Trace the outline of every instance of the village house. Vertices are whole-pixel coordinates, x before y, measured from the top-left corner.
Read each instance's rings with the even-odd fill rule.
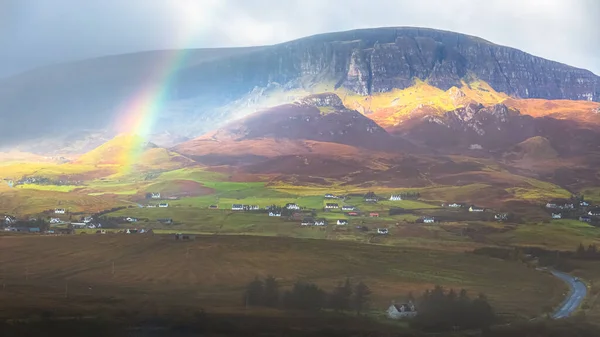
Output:
[[[348,220],[340,219],[337,220],[337,225],[348,225]]]
[[[449,204],[448,207],[451,208],[462,208],[463,206],[463,205],[456,203],[451,203],[453,204]]]
[[[340,206],[336,203],[326,203],[325,208],[326,209],[338,209],[339,207]]]
[[[368,215],[371,217],[379,217],[379,213],[378,213],[373,212]]]
[[[413,317],[417,315],[417,311],[416,311],[415,307],[411,301],[408,302],[410,303],[398,304],[393,303],[388,309],[387,312],[388,317],[392,319],[399,319]]]
[[[128,222],[138,222],[138,219],[137,218],[127,217],[125,220]]]
[[[58,218],[50,218],[50,219],[49,223],[52,224],[58,224],[62,222],[62,220]]]
[[[355,207],[354,206],[346,205],[344,206],[342,206],[342,211],[354,211],[355,209]]]
[[[590,223],[592,222],[592,218],[589,216],[580,216],[579,219],[579,221],[584,222]]]
[[[327,224],[326,220],[324,219],[317,219],[316,221],[315,219],[314,225],[317,226],[326,226]]]
[[[151,193],[151,199],[161,199],[161,193]]]
[[[423,223],[435,223],[435,218],[433,217],[424,217],[423,219]]]
[[[169,207],[169,204],[167,203],[161,203],[157,206],[160,208],[165,208]]]
[[[378,200],[378,198],[374,192],[367,192],[369,193],[365,194],[364,199],[365,202],[374,203],[376,203]]]
[[[218,209],[218,205],[211,205],[210,204],[209,209]]]
[[[472,206],[469,208],[469,212],[484,212],[485,210],[486,209],[474,206]]]
[[[378,228],[377,231],[377,233],[383,235],[387,235],[389,232],[390,231],[386,228]]]
[[[64,214],[66,213],[65,209],[61,208],[56,208],[58,209],[55,209],[54,213],[57,214]]]
[[[8,215],[5,215],[4,220],[4,224],[7,225],[11,225],[16,223],[17,221],[16,217]]]
[[[325,199],[337,199],[337,196],[327,193],[329,194],[325,194]]]
[[[589,210],[588,215],[593,216],[600,216],[600,209],[595,209],[590,211]]]
[[[244,205],[240,204],[233,204],[231,210],[236,211],[243,211],[244,209]]]
[[[552,219],[562,219],[562,214],[560,213],[552,213],[551,215]]]
[[[392,196],[388,199],[391,201],[402,201],[402,199],[401,195],[390,195]]]
[[[310,218],[304,218],[301,223],[301,226],[312,226],[314,223],[315,222],[314,219]]]
[[[501,214],[497,214],[494,216],[495,220],[500,221],[504,221],[508,220],[508,214],[506,213],[499,213]]]
[[[297,204],[291,203],[289,203],[285,205],[285,208],[289,210],[299,210],[300,208]]]
[[[281,212],[274,211],[270,211],[272,212],[269,212],[269,216],[272,217],[281,217]]]

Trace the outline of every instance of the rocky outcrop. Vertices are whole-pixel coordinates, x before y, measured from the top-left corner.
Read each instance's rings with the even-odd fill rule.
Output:
[[[338,95],[331,93],[324,93],[322,94],[317,94],[308,96],[301,99],[298,103],[318,107],[330,107],[334,108],[345,109],[344,105],[342,101]]]

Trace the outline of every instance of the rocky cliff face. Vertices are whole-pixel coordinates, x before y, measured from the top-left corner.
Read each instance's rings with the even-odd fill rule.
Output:
[[[600,78],[590,72],[536,57],[515,49],[496,45],[475,37],[449,32],[417,28],[382,28],[323,34],[273,46],[244,49],[190,51],[186,62],[173,72],[155,123],[157,133],[168,132],[177,136],[194,137],[222,126],[233,116],[240,117],[239,108],[234,102],[254,102],[258,96],[268,95],[265,88],[277,88],[282,91],[326,83],[333,89],[343,87],[363,96],[411,86],[415,77],[445,90],[475,77],[486,82],[496,90],[517,97],[600,101]],[[161,86],[160,78],[150,79],[148,75],[163,66],[163,59],[155,55],[145,58],[143,53],[135,56],[119,56],[41,69],[0,81],[0,119],[12,122],[0,124],[0,140],[27,138],[31,135],[59,134],[67,130],[101,129],[110,127],[131,101],[154,85]]]

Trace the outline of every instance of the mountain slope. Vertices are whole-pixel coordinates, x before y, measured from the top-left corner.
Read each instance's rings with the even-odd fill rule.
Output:
[[[318,35],[274,46],[245,49],[234,49],[223,52],[205,50],[189,56],[189,60],[178,67],[168,63],[178,51],[152,57],[136,59],[131,56],[88,61],[37,70],[0,82],[0,118],[12,121],[0,125],[2,140],[18,141],[31,135],[46,135],[84,127],[107,128],[128,102],[149,88],[165,88],[164,105],[156,117],[157,133],[167,131],[180,136],[194,137],[223,125],[231,118],[245,115],[237,108],[250,107],[271,94],[281,95],[280,103],[286,102],[286,93],[297,89],[322,91],[316,87],[323,86],[330,90],[341,88],[355,95],[374,95],[412,86],[416,77],[444,91],[477,80],[488,83],[494,90],[516,97],[600,101],[600,78],[590,72],[532,56],[518,50],[493,44],[475,37],[449,32],[418,28],[380,28]],[[162,71],[169,71],[169,86],[165,87],[164,77],[154,75]]]
[[[188,156],[198,156],[219,153],[224,155],[238,153],[252,154],[261,156],[298,154],[314,151],[315,144],[327,143],[332,145],[319,145],[320,149],[330,148],[333,156],[339,151],[345,152],[347,146],[380,151],[396,151],[412,149],[412,145],[404,140],[390,135],[372,120],[353,110],[346,109],[339,97],[334,94],[326,93],[309,96],[295,103],[273,107],[233,122],[217,131],[176,146],[174,150]],[[277,148],[283,150],[278,153]]]

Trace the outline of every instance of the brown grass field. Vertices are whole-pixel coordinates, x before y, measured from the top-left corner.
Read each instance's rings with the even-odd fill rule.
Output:
[[[243,286],[256,276],[275,275],[284,288],[299,279],[313,281],[328,290],[347,277],[366,282],[373,291],[371,308],[380,314],[394,299],[400,299],[410,291],[417,294],[434,285],[468,289],[473,296],[480,292],[486,293],[498,311],[533,316],[561,302],[565,288],[563,284],[551,276],[523,265],[460,252],[447,252],[333,241],[249,236],[198,236],[194,242],[177,242],[171,236],[151,235],[94,235],[54,236],[0,236],[0,269],[2,284],[0,291],[0,316],[13,317],[32,309],[87,315],[108,311],[131,310],[170,310],[174,308],[201,309],[225,313],[241,311]]]

